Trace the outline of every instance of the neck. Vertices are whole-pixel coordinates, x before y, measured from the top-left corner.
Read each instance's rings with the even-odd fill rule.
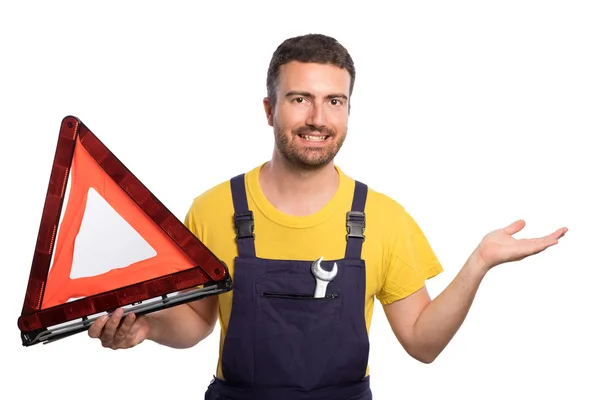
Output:
[[[339,176],[332,162],[321,168],[313,170],[300,170],[291,166],[284,160],[273,157],[271,161],[267,162],[260,171],[259,180],[262,191],[271,204],[279,210],[290,215],[301,216],[309,215],[318,211],[327,204],[336,193],[339,182]]]

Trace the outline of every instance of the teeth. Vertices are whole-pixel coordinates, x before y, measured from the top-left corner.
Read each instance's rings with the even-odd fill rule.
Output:
[[[302,138],[307,140],[316,141],[322,141],[326,139],[328,137],[326,136],[317,136],[301,135]]]

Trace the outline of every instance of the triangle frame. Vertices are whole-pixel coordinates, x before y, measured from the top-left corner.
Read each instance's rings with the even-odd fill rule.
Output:
[[[141,315],[232,290],[232,279],[226,264],[213,253],[178,219],[172,214],[98,138],[91,130],[76,117],[67,115],[61,123],[58,139],[32,263],[21,314],[17,321],[23,345],[28,346],[40,343],[49,343],[87,330],[94,321],[103,315],[110,314],[118,308],[124,308],[125,315],[132,312]],[[191,267],[175,271],[162,272],[159,276],[145,277],[145,279],[110,289],[105,288],[71,301],[53,303],[49,306],[45,306],[44,299],[48,285],[47,281],[52,263],[67,186],[76,150],[83,151],[120,191],[141,210],[152,226],[157,227],[169,245],[183,257]]]

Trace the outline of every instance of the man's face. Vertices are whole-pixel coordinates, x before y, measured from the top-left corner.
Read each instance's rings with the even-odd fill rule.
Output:
[[[274,129],[276,146],[281,155],[294,167],[305,170],[317,169],[331,162],[341,147],[346,137],[349,112],[350,75],[347,71],[336,66],[313,63],[292,62],[281,66],[278,85],[276,90],[277,100],[273,106],[265,98],[265,107],[269,123]]]

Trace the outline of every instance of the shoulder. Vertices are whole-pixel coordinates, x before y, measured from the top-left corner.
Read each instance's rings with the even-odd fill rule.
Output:
[[[341,179],[341,187],[352,189],[344,190],[345,194],[352,196],[353,194],[354,185],[360,183],[364,184],[367,188],[367,195],[365,208],[368,209],[377,210],[380,206],[394,212],[399,213],[403,212],[404,208],[401,204],[391,197],[369,185],[369,182],[354,177],[346,172],[340,167],[336,165],[335,167]]]
[[[211,225],[221,223],[224,218],[233,215],[234,206],[233,206],[231,186],[231,178],[218,183],[195,196],[192,200],[186,215],[185,222],[187,226],[195,232],[199,232],[201,226]]]
[[[192,200],[190,211],[197,215],[212,214],[216,208],[222,208],[231,202],[231,190],[230,179],[219,183],[199,194],[195,197]],[[230,207],[233,207],[232,203]]]
[[[415,255],[422,255],[426,264],[437,264],[437,260],[428,240],[420,225],[406,208],[397,200],[375,188],[368,187],[367,199],[365,207],[366,231],[370,231],[371,236],[375,235],[385,246],[385,252],[392,256],[401,258],[407,262],[413,264]]]
[[[229,218],[233,215],[234,209],[232,197],[231,182],[232,177],[222,181],[202,192],[193,198],[187,214],[186,219],[190,224],[194,223],[199,224],[209,224],[212,222],[221,223],[224,218]],[[256,170],[258,166],[244,173],[247,175]]]
[[[384,210],[396,216],[403,215],[406,211],[404,206],[399,202],[395,199],[386,194],[371,187],[368,187],[367,200],[366,207],[373,211],[378,210]]]
[[[409,213],[401,203],[387,194],[375,188],[369,186],[367,182],[362,182],[368,187],[365,208],[367,226],[376,227],[377,230],[387,235],[391,235],[406,227],[406,224],[413,221]]]
[[[382,258],[380,277],[381,286],[377,294],[382,304],[387,304],[407,296],[422,287],[425,281],[441,273],[443,268],[427,237],[417,222],[403,204],[385,193],[369,187],[365,209],[366,219],[366,234],[375,240],[370,242],[369,246],[373,247]]]
[[[395,247],[399,241],[414,241],[416,237],[420,236],[424,238],[425,236],[420,226],[403,204],[386,194],[369,187],[365,213],[367,220],[377,227]]]
[[[206,231],[208,226],[216,224],[218,219],[217,215],[226,212],[228,202],[225,200],[230,192],[229,185],[229,181],[224,181],[206,190],[193,198],[191,203],[185,216],[184,223],[189,230],[202,241],[206,240]]]

